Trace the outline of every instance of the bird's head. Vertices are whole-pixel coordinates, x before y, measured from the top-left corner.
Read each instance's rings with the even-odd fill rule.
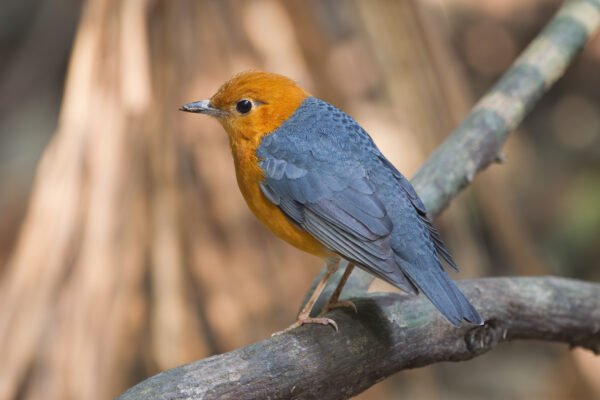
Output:
[[[278,74],[254,71],[239,73],[223,84],[215,94],[209,99],[186,104],[179,109],[183,111],[205,114],[216,118],[223,126],[229,135],[231,140],[256,139],[273,131],[289,118],[305,99],[310,95],[290,79]]]

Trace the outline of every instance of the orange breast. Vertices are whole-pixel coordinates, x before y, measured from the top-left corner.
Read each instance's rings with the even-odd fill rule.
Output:
[[[307,232],[300,228],[288,219],[282,211],[265,197],[260,189],[259,183],[263,180],[264,176],[258,164],[256,153],[259,137],[255,140],[237,140],[231,143],[238,184],[243,195],[249,207],[259,220],[281,239],[304,251],[320,257],[332,256],[331,252]]]

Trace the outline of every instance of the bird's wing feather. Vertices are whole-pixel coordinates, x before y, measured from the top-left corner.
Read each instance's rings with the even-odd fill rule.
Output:
[[[263,149],[261,153],[261,166],[266,175],[261,185],[261,189],[266,198],[276,205],[294,222],[319,240],[335,252],[365,268],[377,276],[411,293],[417,293],[416,288],[407,279],[403,272],[396,264],[390,242],[392,223],[383,204],[377,197],[367,178],[366,171],[360,163],[353,160],[339,160],[335,163],[330,163],[316,159],[308,151],[302,161],[291,162],[292,157],[279,158],[272,153],[279,153],[271,147],[270,151]]]
[[[377,150],[376,152],[378,159],[392,172],[399,185],[408,197],[423,223],[427,226],[430,235],[436,250],[452,269],[459,272],[459,269],[452,257],[441,237],[438,231],[432,223],[427,214],[427,211],[425,206],[408,180]]]

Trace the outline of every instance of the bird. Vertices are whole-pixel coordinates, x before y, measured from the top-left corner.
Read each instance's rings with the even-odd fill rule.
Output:
[[[279,333],[283,333],[305,324],[331,325],[337,332],[338,325],[333,319],[324,317],[324,312],[337,307],[355,307],[351,301],[339,301],[340,293],[354,266],[358,267],[410,294],[423,293],[452,325],[459,326],[463,321],[479,325],[484,324],[481,316],[445,271],[442,260],[451,268],[458,271],[457,265],[428,216],[426,208],[411,184],[381,152],[371,137],[351,116],[325,101],[311,95],[292,79],[275,73],[259,71],[245,71],[235,75],[223,84],[211,98],[182,105],[181,111],[204,114],[217,119],[227,134],[233,158],[238,185],[247,204],[256,217],[277,236],[299,249],[324,259],[328,267],[294,324]],[[328,281],[338,268],[342,259],[350,262],[322,313],[311,318],[311,312]]]

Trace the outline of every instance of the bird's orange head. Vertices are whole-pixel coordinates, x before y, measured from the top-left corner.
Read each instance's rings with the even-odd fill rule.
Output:
[[[288,119],[306,98],[311,96],[292,80],[284,76],[272,73],[255,71],[239,73],[223,84],[211,98],[187,104],[181,107],[182,111],[201,113],[215,117],[223,126],[233,141],[257,139],[277,129],[284,121]]]

